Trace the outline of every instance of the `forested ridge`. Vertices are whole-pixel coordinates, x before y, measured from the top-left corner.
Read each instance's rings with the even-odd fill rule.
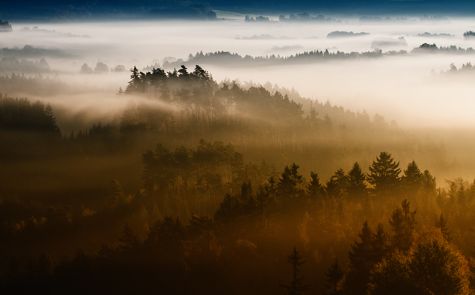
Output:
[[[471,294],[473,259],[475,185],[460,179],[452,180],[447,187],[428,170],[420,167],[417,159],[401,162],[378,142],[410,153],[411,140],[403,139],[402,132],[379,117],[371,120],[367,114],[352,113],[338,107],[297,98],[256,85],[247,87],[234,82],[217,83],[200,65],[190,71],[184,66],[168,72],[159,67],[144,73],[133,67],[130,81],[118,95],[146,98],[146,103],[129,106],[116,119],[69,133],[63,131],[53,105],[5,96],[0,97],[0,160],[2,164],[0,194],[0,281],[2,293],[130,293],[209,294]]]

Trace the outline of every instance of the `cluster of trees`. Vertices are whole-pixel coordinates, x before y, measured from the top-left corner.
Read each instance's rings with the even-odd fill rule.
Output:
[[[442,213],[432,224],[425,218],[438,212],[431,207],[441,192],[436,192],[434,180],[430,177],[431,187],[428,191],[425,186],[427,180],[414,162],[410,162],[402,177],[397,162],[387,153],[381,153],[371,165],[366,177],[356,163],[346,176],[350,182],[360,184],[350,189],[346,186],[347,197],[337,196],[328,191],[332,179],[324,186],[320,185],[317,174],[313,172],[307,182],[296,164],[285,167],[277,178],[271,177],[254,191],[252,183],[257,179],[242,182],[239,193],[226,195],[213,215],[193,215],[184,220],[173,215],[155,218],[150,213],[151,203],[164,198],[166,194],[149,195],[150,187],[125,202],[123,206],[130,206],[142,219],[129,219],[113,242],[88,252],[80,251],[68,260],[51,259],[50,254],[2,261],[1,290],[45,291],[56,294],[70,290],[72,285],[76,293],[116,292],[120,293],[145,292],[155,289],[158,283],[161,291],[176,294],[195,292],[219,293],[229,291],[256,294],[282,292],[293,294],[317,293],[322,294],[471,294],[471,276],[468,259],[454,243],[454,232]],[[156,177],[169,176],[169,181],[153,185],[168,189],[171,182],[193,172],[192,166],[203,167],[229,161],[239,161],[240,156],[229,146],[202,142],[195,150],[178,149],[173,152],[159,146],[156,152],[145,152],[144,157],[144,185],[149,184],[150,162],[161,171]],[[23,231],[34,237],[35,229],[61,222],[58,218],[53,222],[37,219],[36,223],[27,227],[18,226],[8,235],[2,233],[3,238],[11,245],[11,239]],[[356,213],[363,207],[364,217],[380,220],[375,230],[365,220],[359,233],[353,231]],[[421,203],[417,214],[406,199],[386,216],[382,209],[393,201],[400,202],[402,195],[407,195],[416,203]],[[98,217],[102,212],[83,214],[90,222],[111,222]],[[386,230],[382,222],[387,216],[390,230]],[[294,247],[287,264],[286,253]],[[149,212],[144,219],[142,210]],[[334,240],[338,246],[329,247]],[[168,205],[161,202],[160,209]],[[112,214],[107,218],[118,218]],[[417,200],[424,197],[424,203]],[[3,248],[6,253],[12,249]]]
[[[179,60],[171,62],[165,61],[162,67],[169,68],[176,67],[182,65],[204,64],[207,65],[226,65],[249,66],[257,66],[282,64],[297,63],[316,62],[330,60],[352,59],[361,58],[374,58],[381,57],[385,55],[404,54],[407,52],[390,52],[384,53],[380,50],[369,51],[365,52],[341,52],[343,51],[331,52],[328,50],[313,50],[299,53],[287,56],[274,55],[274,54],[267,56],[256,56],[256,57],[248,55],[243,56],[239,54],[225,51],[220,51],[207,53],[199,52],[194,55],[190,54],[187,60],[177,59]]]
[[[26,99],[16,99],[2,96],[0,99],[0,131],[2,134],[20,132],[31,133],[35,133],[43,136],[49,134],[56,136],[60,135],[59,129],[56,123],[54,115],[51,106],[38,102],[32,103]]]
[[[181,65],[191,66],[195,64],[212,65],[255,66],[316,62],[332,60],[342,60],[364,58],[378,58],[386,56],[402,56],[414,54],[429,53],[471,54],[475,53],[472,47],[467,48],[463,48],[453,45],[444,47],[433,44],[424,43],[409,52],[405,50],[393,51],[395,50],[382,51],[381,48],[395,46],[407,46],[406,40],[402,37],[394,40],[376,40],[372,42],[373,51],[359,52],[344,52],[340,51],[332,52],[328,50],[317,50],[307,51],[286,56],[277,55],[259,56],[242,55],[226,51],[208,52],[209,53],[198,52],[195,54],[190,54],[186,60],[180,59],[173,61],[165,61],[162,67],[167,68],[179,67]],[[364,36],[368,33],[344,32],[336,31],[328,34],[328,38],[339,37]]]
[[[469,39],[474,37],[475,36],[475,32],[471,31],[466,31],[468,32],[464,32],[463,36],[465,39]]]
[[[131,80],[125,91],[127,93],[144,93],[168,102],[176,103],[192,112],[204,114],[209,118],[214,118],[229,114],[245,115],[251,119],[270,120],[274,121],[277,117],[289,124],[292,120],[301,119],[303,113],[301,105],[289,99],[289,97],[278,92],[272,93],[261,86],[244,89],[234,82],[229,84],[225,83],[220,85],[214,81],[209,73],[197,64],[192,72],[188,71],[187,67],[182,65],[179,69],[167,72],[160,68],[155,68],[148,72],[140,72],[135,66],[132,70]]]
[[[66,84],[62,82],[55,78],[49,76],[45,76],[41,74],[23,74],[25,73],[17,74],[13,73],[13,74],[0,75],[0,89],[6,93],[12,94],[17,93],[32,95],[53,95],[67,92],[68,88]]]
[[[99,74],[108,73],[109,71],[116,72],[125,72],[126,70],[125,66],[121,65],[117,65],[111,69],[110,70],[108,65],[102,62],[97,62],[94,68],[90,67],[87,63],[85,63],[81,66],[80,73],[85,74],[90,74],[94,73]]]
[[[458,69],[456,65],[452,63],[448,72],[449,73],[468,73],[472,72],[475,68],[471,63],[472,62],[468,62],[464,64],[459,68]]]
[[[24,59],[20,59],[13,57],[2,57],[0,60],[0,72],[11,74],[12,73],[47,73],[51,71],[48,62],[43,58],[36,60]]]
[[[471,54],[475,53],[475,49],[471,48],[472,47],[467,48],[463,48],[452,45],[444,47],[445,46],[438,46],[435,44],[424,43],[417,48],[413,48],[412,53],[440,53],[461,54]]]
[[[365,36],[370,34],[366,32],[362,32],[344,31],[334,31],[327,34],[327,38],[341,38],[350,37]]]
[[[158,289],[165,293],[231,293],[261,294],[265,293],[366,294],[466,294],[469,288],[467,264],[475,257],[473,246],[474,232],[470,226],[475,219],[475,184],[457,180],[450,182],[448,189],[436,188],[435,177],[412,161],[404,168],[387,152],[380,153],[372,162],[373,151],[368,146],[380,149],[382,140],[399,138],[397,130],[384,126],[382,118],[373,121],[363,114],[355,114],[329,104],[313,103],[282,89],[234,83],[217,83],[207,71],[198,66],[191,72],[185,67],[168,72],[158,67],[145,73],[133,68],[130,82],[122,95],[146,96],[146,104],[129,107],[115,121],[93,125],[84,130],[69,134],[61,130],[57,110],[45,104],[6,97],[0,97],[0,179],[0,292],[99,293],[143,293]],[[397,140],[407,155],[414,144]],[[354,136],[364,144],[357,146],[350,136]],[[383,226],[389,219],[389,229]]]

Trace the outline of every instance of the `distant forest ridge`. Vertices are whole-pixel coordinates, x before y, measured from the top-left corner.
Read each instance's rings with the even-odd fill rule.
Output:
[[[241,54],[225,51],[207,52],[209,53],[198,52],[195,54],[190,54],[186,60],[180,59],[173,61],[168,60],[163,63],[163,67],[168,68],[178,67],[184,64],[188,66],[197,64],[216,65],[238,65],[245,66],[256,65],[254,66],[296,63],[304,63],[331,60],[344,60],[362,58],[376,58],[388,56],[405,56],[424,53],[433,54],[439,53],[446,54],[475,54],[475,49],[471,48],[462,48],[454,45],[445,47],[434,44],[425,43],[410,51],[402,50],[396,50],[384,51],[380,49],[376,49],[372,51],[358,52],[350,52],[322,50],[316,50],[306,51],[286,56],[282,55],[274,54],[263,56],[239,55]]]

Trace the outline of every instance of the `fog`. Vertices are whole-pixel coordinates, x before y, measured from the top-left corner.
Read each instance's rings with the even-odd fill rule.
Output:
[[[470,18],[388,17],[366,22],[357,17],[328,16],[299,22],[281,18],[222,14],[214,21],[166,21],[13,23],[13,32],[0,32],[0,241],[0,289],[53,294],[139,293],[196,294],[278,294],[293,275],[288,294],[473,294],[473,250],[475,211],[475,121],[473,100],[475,71],[475,29]],[[307,292],[298,291],[303,281]]]
[[[446,46],[454,45],[463,48],[475,47],[475,39],[464,39],[463,33],[473,28],[470,19],[455,18],[439,20],[409,19],[394,21],[363,22],[355,18],[341,18],[332,22],[282,22],[248,23],[237,20],[209,22],[114,22],[92,23],[14,23],[14,32],[2,34],[0,44],[2,48],[23,48],[26,44],[39,49],[36,58],[45,57],[55,77],[73,87],[78,86],[83,95],[88,92],[108,96],[127,84],[128,73],[115,73],[88,75],[79,74],[81,66],[86,62],[92,69],[97,62],[102,62],[112,68],[118,65],[142,67],[161,64],[164,60],[183,59],[197,52],[227,51],[243,55],[264,56],[271,54],[288,55],[311,50],[322,50],[350,52],[372,51],[375,44],[386,44],[403,37],[407,45],[382,47],[383,52],[390,50],[405,50],[409,52],[424,43]],[[284,87],[293,88],[306,97],[334,103],[356,111],[365,110],[372,114],[379,113],[402,126],[435,127],[475,127],[475,118],[472,113],[472,94],[474,86],[461,77],[451,77],[440,73],[448,70],[451,62],[458,66],[474,60],[471,54],[442,54],[420,54],[416,56],[386,56],[381,58],[318,62],[302,65],[284,65],[260,67],[258,71],[252,67],[227,68],[214,65],[207,67],[218,81],[224,79],[277,84]],[[335,38],[327,38],[327,34],[334,31],[355,32],[369,34]],[[91,104],[103,105],[99,100],[87,101]],[[72,95],[71,107],[78,101]],[[85,100],[81,100],[80,106],[84,107]]]

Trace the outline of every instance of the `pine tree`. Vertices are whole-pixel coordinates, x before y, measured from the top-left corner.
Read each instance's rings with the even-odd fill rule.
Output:
[[[358,162],[355,162],[352,168],[348,173],[348,190],[349,194],[359,197],[363,197],[366,196],[367,192],[367,188],[365,182],[366,178]]]
[[[378,224],[377,229],[373,237],[373,248],[375,261],[380,260],[387,255],[387,254],[389,250],[388,238],[385,232],[382,224]]]
[[[326,186],[326,190],[329,196],[340,198],[346,195],[347,194],[348,186],[348,178],[345,173],[343,169],[338,169],[331,177],[327,183]]]
[[[345,294],[363,295],[367,293],[367,291],[371,270],[378,261],[375,261],[375,257],[373,249],[373,233],[367,222],[365,222],[359,235],[359,241],[355,242],[352,246],[349,253],[349,270],[345,282],[344,288]]]
[[[301,273],[301,267],[304,262],[300,254],[297,250],[295,246],[292,252],[292,253],[288,258],[288,260],[292,267],[292,279],[289,285],[284,285],[284,288],[288,289],[287,290],[289,295],[298,295],[303,294],[304,288],[303,281],[303,277]]]
[[[411,191],[417,190],[422,184],[423,179],[423,175],[422,173],[415,162],[416,161],[411,161],[408,165],[406,169],[405,169],[402,177],[401,180],[406,189],[406,190]]]
[[[286,166],[279,180],[278,184],[278,188],[279,192],[282,196],[287,198],[298,197],[301,192],[301,186],[303,182],[303,176],[298,172],[299,166],[294,163],[290,166]]]
[[[311,199],[312,198],[318,198],[324,195],[324,188],[320,181],[318,174],[314,172],[311,172],[310,175],[310,181],[307,188],[308,193]]]
[[[375,194],[386,194],[392,192],[397,189],[400,181],[400,177],[399,176],[401,171],[399,167],[399,163],[394,160],[390,154],[385,152],[381,152],[377,159],[372,164],[369,168],[370,172],[368,176],[368,182],[373,185]]]
[[[341,294],[341,283],[344,276],[343,270],[340,267],[338,260],[335,260],[335,262],[331,264],[326,273],[326,289],[325,294],[328,295],[336,295]]]
[[[130,75],[131,80],[130,80],[126,90],[127,93],[139,91],[142,83],[139,70],[138,70],[136,66],[135,66],[130,70],[131,72],[131,77]]]

